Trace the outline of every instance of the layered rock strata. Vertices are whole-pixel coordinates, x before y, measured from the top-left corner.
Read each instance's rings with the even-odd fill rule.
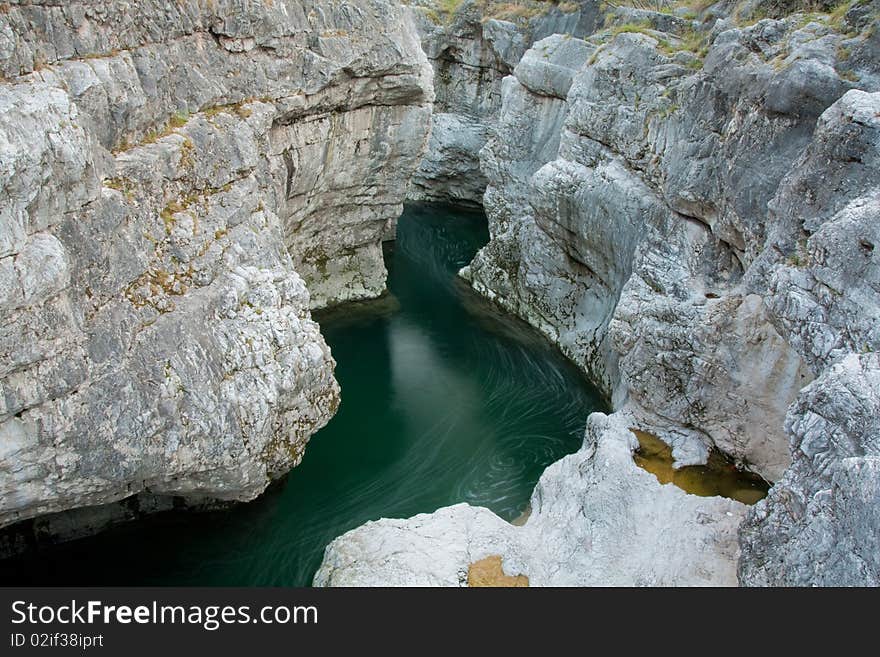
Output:
[[[242,3],[224,1],[106,2],[10,2],[0,12],[0,217],[0,526],[55,511],[113,502],[143,492],[188,500],[250,500],[300,461],[308,438],[331,418],[340,400],[330,353],[309,308],[379,294],[385,287],[380,238],[402,208],[407,182],[424,149],[431,109],[430,69],[411,21],[397,5],[379,0]]]
[[[433,68],[435,97],[429,146],[412,180],[409,196],[411,200],[443,202],[466,206],[481,206],[487,180],[480,167],[479,153],[496,125],[501,108],[503,78],[509,75],[529,47],[539,40],[556,33],[581,36],[591,33],[600,19],[597,3],[589,0],[558,5],[528,0],[518,4],[467,0],[450,11],[444,12],[442,4],[431,0],[420,0],[408,4],[420,33],[422,46]]]
[[[583,41],[556,35],[534,45],[502,83],[502,110],[480,158],[488,183],[484,199],[492,240],[462,273],[478,291],[537,326],[613,398],[616,424],[650,429],[672,445],[678,465],[699,463],[716,447],[776,484],[767,498],[748,511],[740,533],[741,557],[730,547],[712,550],[705,581],[731,584],[736,560],[740,584],[877,584],[877,490],[877,319],[880,309],[876,264],[880,92],[880,48],[877,3],[855,0],[825,13],[792,13],[776,6],[773,18],[753,19],[768,9],[759,3],[662,13],[617,8],[608,15],[608,27]],[[501,555],[509,574],[526,574],[532,583],[611,583],[620,568],[605,561],[603,527],[614,520],[591,496],[610,492],[626,498],[615,482],[597,479],[567,516],[567,527],[552,541],[570,549],[554,556],[530,541],[523,552],[520,541],[531,532],[489,524],[487,512],[457,507],[401,523],[367,525],[331,544],[316,583],[369,582],[366,563],[383,563],[402,581],[418,580],[422,567],[440,582],[453,584],[462,559]],[[563,504],[578,487],[578,473],[596,468],[592,428],[583,450],[570,458],[577,469],[559,487],[538,486],[532,506]],[[659,527],[643,543],[660,545],[644,582],[685,583],[692,572],[668,576],[667,561],[677,555]],[[406,561],[427,539],[436,551],[453,556],[430,567]],[[674,525],[679,511],[646,498],[643,503]],[[627,504],[614,512],[630,520],[643,511]],[[543,578],[542,567],[578,573]],[[529,560],[531,550],[548,558],[544,567]],[[492,530],[489,537],[479,534],[473,516]],[[627,563],[642,571],[638,555],[626,555]],[[703,519],[722,520],[716,508],[702,514]],[[532,528],[548,532],[539,512]]]

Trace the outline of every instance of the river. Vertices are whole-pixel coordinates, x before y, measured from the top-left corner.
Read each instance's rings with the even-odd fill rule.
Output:
[[[337,362],[336,375],[343,391],[338,415],[309,442],[302,464],[256,501],[213,513],[167,512],[0,564],[0,581],[7,584],[309,586],[328,541],[373,518],[409,516],[459,502],[486,506],[510,521],[522,513],[544,467],[581,446],[584,423],[590,411],[607,409],[598,392],[544,337],[475,294],[456,274],[489,239],[484,215],[438,206],[410,206],[399,221],[397,242],[386,245],[389,294],[380,300],[350,304],[315,315]]]

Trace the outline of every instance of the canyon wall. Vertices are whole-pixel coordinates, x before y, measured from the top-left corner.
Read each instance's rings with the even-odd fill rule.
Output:
[[[480,156],[491,241],[461,273],[476,290],[540,328],[614,400],[613,431],[599,432],[605,421],[591,418],[583,450],[548,469],[532,498],[533,514],[522,529],[488,524],[484,513],[460,506],[408,521],[367,524],[330,544],[316,583],[371,582],[368,564],[380,564],[389,578],[417,581],[424,569],[450,585],[471,560],[500,553],[509,572],[552,583],[695,583],[693,569],[675,570],[673,557],[697,544],[712,566],[699,565],[709,584],[877,584],[880,567],[876,549],[879,439],[876,425],[878,320],[880,310],[876,238],[880,104],[880,4],[857,0],[815,14],[761,2],[716,4],[699,12],[672,4],[662,13],[622,7],[608,9],[604,28],[583,40],[560,34],[535,43],[501,85],[502,107]],[[637,522],[643,512],[635,503],[613,508],[595,499],[609,491],[627,500],[635,474],[619,460],[620,481],[597,478],[589,491],[580,485],[583,474],[600,467],[603,440],[627,444],[626,426],[651,430],[671,445],[678,466],[703,462],[714,447],[775,483],[768,497],[750,509],[689,509],[710,523],[745,518],[738,536],[722,529],[708,537],[679,517],[685,506],[666,506],[655,491],[639,501],[695,540],[673,548],[663,528]],[[617,529],[635,545],[654,546],[653,571],[635,554],[612,566],[605,551],[608,526],[643,527],[653,538]],[[419,566],[408,558],[423,547],[452,557]],[[554,507],[571,511],[561,536],[554,528]],[[474,513],[493,528],[491,536],[477,533]],[[451,526],[472,528],[458,538]]]
[[[502,80],[511,73],[526,51],[534,42],[556,33],[580,36],[591,33],[600,19],[597,2],[590,0],[555,5],[547,2],[524,0],[517,4],[488,1],[466,0],[451,11],[444,10],[443,5],[432,0],[417,0],[408,4],[420,33],[422,46],[433,68],[435,99],[428,150],[412,179],[409,198],[416,201],[444,202],[467,206],[481,206],[487,180],[481,169],[479,154],[497,123],[502,103]]]
[[[660,12],[583,2],[567,4],[467,2],[448,11],[426,0],[405,8],[387,0],[238,2],[234,0],[103,2],[7,1],[0,12],[0,353],[0,526],[140,495],[150,509],[173,495],[189,504],[253,498],[300,461],[308,438],[329,420],[340,400],[332,359],[309,310],[382,294],[386,276],[381,249],[406,198],[485,206],[492,240],[461,273],[477,291],[536,326],[610,396],[616,413],[590,416],[583,449],[547,469],[532,497],[532,516],[519,529],[488,512],[461,505],[408,520],[371,523],[332,542],[316,584],[462,584],[469,564],[493,554],[535,584],[880,584],[880,506],[878,217],[880,205],[880,0],[852,0],[807,13],[799,2],[724,2],[700,9],[667,2]],[[767,499],[750,508],[721,498],[694,498],[635,467],[631,426],[653,431],[671,445],[678,465],[700,463],[716,448],[775,483]]]
[[[880,344],[880,271],[877,250],[880,234],[880,94],[851,90],[821,116],[812,141],[792,168],[769,206],[776,221],[771,245],[762,258],[761,278],[766,282],[768,312],[779,330],[818,374],[814,382],[802,390],[788,412],[785,427],[791,442],[792,464],[763,502],[750,513],[741,531],[740,581],[752,585],[880,585],[880,439],[880,362],[876,353]],[[776,252],[787,248],[796,254],[783,259]],[[880,54],[880,42],[875,31],[874,56]]]
[[[779,335],[763,300],[767,292],[751,266],[767,247],[768,203],[810,139],[817,116],[855,84],[847,79],[848,65],[836,60],[847,40],[822,23],[793,18],[738,27],[729,18],[718,22],[707,35],[693,36],[694,25],[681,20],[666,32],[643,27],[612,30],[593,39],[589,63],[579,69],[553,115],[545,89],[534,89],[524,65],[543,59],[555,42],[543,41],[518,65],[497,131],[481,155],[490,182],[484,199],[494,238],[465,273],[477,289],[539,327],[641,424],[672,442],[684,463],[700,457],[699,443],[720,448],[773,481],[779,478],[790,460],[783,427],[786,408],[814,374],[797,350]]]
[[[105,2],[7,2],[0,13],[0,217],[0,526],[56,511],[108,503],[140,493],[184,498],[187,502],[251,499],[300,461],[308,438],[331,418],[340,400],[331,356],[309,309],[383,292],[385,275],[379,240],[402,208],[408,181],[424,150],[431,110],[431,72],[411,20],[397,4],[380,0],[229,2]]]

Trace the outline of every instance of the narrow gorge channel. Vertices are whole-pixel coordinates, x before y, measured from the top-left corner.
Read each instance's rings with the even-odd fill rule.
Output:
[[[139,3],[12,0],[0,6],[0,583],[378,586],[462,586],[484,582],[549,586],[880,586],[880,187],[880,0],[551,1],[446,0],[144,0]]]
[[[0,580],[9,583],[309,586],[327,544],[346,531],[380,517],[403,518],[461,502],[488,507],[509,521],[523,513],[537,480],[547,465],[582,446],[584,422],[591,411],[607,409],[600,395],[566,359],[535,330],[503,314],[456,276],[488,239],[484,215],[425,204],[409,207],[399,221],[397,242],[385,244],[389,294],[375,301],[347,304],[315,315],[337,362],[336,375],[342,390],[342,405],[333,420],[311,440],[301,465],[256,501],[224,511],[196,514],[186,511],[161,514],[92,537],[54,547],[25,558],[0,562]]]

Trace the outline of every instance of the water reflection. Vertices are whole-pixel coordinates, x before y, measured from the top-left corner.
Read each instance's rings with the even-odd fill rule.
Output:
[[[484,216],[433,207],[413,207],[400,219],[398,241],[386,249],[390,294],[380,300],[349,305],[315,315],[338,363],[336,374],[342,389],[342,403],[336,417],[309,442],[302,464],[270,492],[252,503],[214,514],[175,513],[152,518],[25,559],[0,564],[2,582],[67,584],[309,585],[327,543],[340,534],[373,518],[409,516],[463,501],[487,506],[510,521],[523,513],[538,476],[548,464],[580,447],[585,419],[592,410],[606,410],[598,394],[558,352],[526,325],[500,312],[460,282],[456,273],[488,239]]]

